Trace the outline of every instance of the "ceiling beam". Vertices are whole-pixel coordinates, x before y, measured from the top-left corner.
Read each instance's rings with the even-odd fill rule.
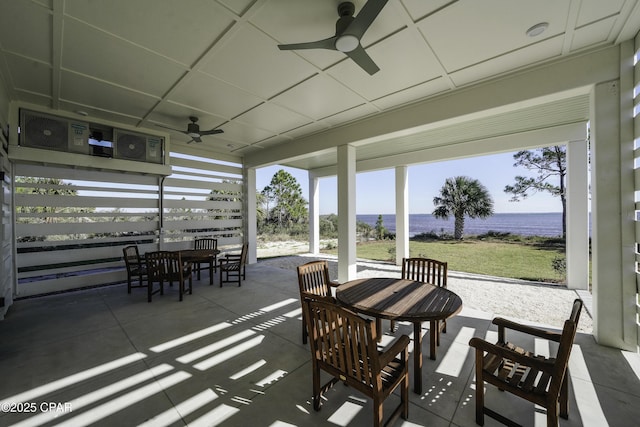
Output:
[[[564,145],[573,141],[584,141],[587,137],[587,122],[569,124],[500,136],[427,148],[422,150],[374,159],[356,161],[356,172],[362,172],[389,169],[399,166],[409,166],[451,160],[524,150],[556,145]],[[335,166],[310,170],[311,174],[316,177],[323,177],[334,176],[338,173]]]
[[[306,137],[271,147],[245,156],[245,166],[250,167],[260,167],[271,164],[284,163],[289,159],[307,156],[346,144],[362,145],[410,135],[472,119],[476,119],[515,109],[544,104],[551,101],[588,93],[592,84],[619,78],[619,45],[560,60],[485,83],[383,113]]]

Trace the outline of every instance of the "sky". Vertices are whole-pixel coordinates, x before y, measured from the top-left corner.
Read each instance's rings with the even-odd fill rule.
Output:
[[[514,167],[514,152],[419,165],[408,166],[409,214],[431,213],[434,209],[433,198],[437,196],[446,179],[455,176],[464,175],[477,180],[487,188],[494,202],[494,213],[562,212],[562,206],[558,197],[553,197],[547,193],[535,193],[525,200],[518,202],[509,201],[510,195],[504,192],[504,187],[514,183],[516,175],[531,176],[537,175],[521,167]],[[389,169],[374,172],[358,173],[356,177],[356,214],[395,214],[395,169]],[[300,185],[305,199],[309,200],[308,176],[305,170],[286,167],[276,165],[256,170],[256,189],[261,190],[268,185],[272,177],[278,170],[283,169],[293,175]],[[319,189],[321,215],[337,213],[337,177],[320,178]]]

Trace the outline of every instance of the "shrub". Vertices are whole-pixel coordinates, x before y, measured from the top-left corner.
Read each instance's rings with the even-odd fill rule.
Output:
[[[559,276],[564,277],[566,273],[566,258],[563,256],[557,256],[552,260],[551,264],[553,269]]]

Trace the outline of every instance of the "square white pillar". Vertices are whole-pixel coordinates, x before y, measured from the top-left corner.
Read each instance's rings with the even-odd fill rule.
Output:
[[[568,288],[588,290],[589,286],[589,232],[588,177],[588,145],[586,139],[581,141],[573,141],[568,143],[566,152],[567,158],[567,190],[566,247],[566,264],[567,284]]]
[[[251,264],[257,262],[257,222],[256,169],[254,168],[244,168],[243,193],[245,196],[243,205],[244,211],[244,241],[248,243],[247,263]]]
[[[408,201],[409,197],[408,192],[408,166],[399,166],[395,168],[396,200],[396,264],[401,266],[402,259],[409,256],[409,216]]]
[[[356,172],[356,152],[355,147],[349,145],[338,146],[337,153],[338,220],[338,282],[344,282],[355,279],[357,275],[356,254],[356,202],[355,198],[356,184],[355,176]]]
[[[594,336],[599,344],[636,352],[638,340],[635,310],[635,294],[636,290],[634,257],[635,249],[632,243],[626,244],[627,239],[633,240],[634,232],[634,220],[627,215],[627,203],[630,208],[629,213],[633,212],[633,197],[622,197],[622,186],[624,181],[628,179],[633,183],[633,140],[629,141],[631,148],[622,150],[619,82],[613,81],[595,85],[591,97],[591,156],[592,178],[591,182],[592,196],[592,266],[594,326],[593,330]]]
[[[310,171],[308,173],[309,195],[309,252],[313,254],[319,254],[320,250],[319,218],[319,178]]]

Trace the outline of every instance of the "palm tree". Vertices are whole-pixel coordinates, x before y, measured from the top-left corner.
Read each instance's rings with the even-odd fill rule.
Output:
[[[493,215],[493,201],[487,189],[477,180],[464,176],[456,176],[458,177],[448,178],[440,191],[440,195],[433,198],[433,202],[436,207],[432,213],[436,218],[447,219],[451,215],[455,217],[454,234],[455,239],[462,239],[465,216],[472,218],[485,218]]]

